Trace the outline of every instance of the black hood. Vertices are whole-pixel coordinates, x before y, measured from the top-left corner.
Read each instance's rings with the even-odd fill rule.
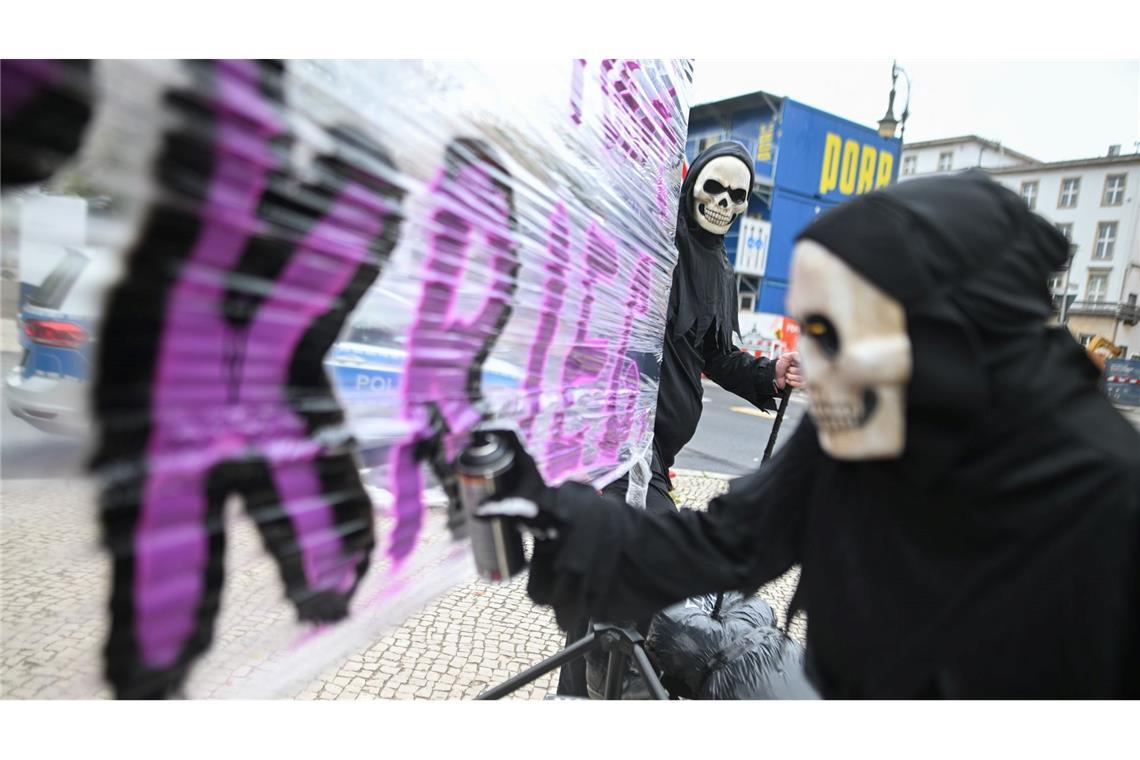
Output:
[[[907,460],[937,452],[937,460],[924,461],[924,468],[937,470],[963,449],[989,414],[996,414],[1014,431],[1018,423],[1081,393],[1095,391],[1096,371],[1066,330],[1045,325],[1051,307],[1047,281],[1050,273],[1064,266],[1069,243],[1050,223],[1030,211],[1017,195],[993,181],[981,171],[909,181],[852,200],[819,217],[796,238],[815,240],[904,306],[913,355],[913,371],[907,394]]]
[[[699,234],[709,244],[723,243],[723,236],[714,235],[703,229],[692,217],[691,211],[693,198],[693,189],[700,171],[713,159],[724,156],[733,156],[739,158],[749,169],[749,191],[755,177],[752,156],[744,145],[735,141],[722,141],[711,146],[697,156],[688,170],[681,187],[678,213],[679,221],[684,220],[687,228],[695,235]]]
[[[710,160],[723,156],[736,156],[748,167],[751,187],[754,171],[751,154],[742,144],[731,140],[714,144],[697,156],[687,173],[681,187],[675,238],[678,251],[678,261],[674,272],[669,311],[673,334],[684,335],[695,325],[710,320],[715,327],[718,342],[723,346],[730,346],[732,332],[739,332],[735,272],[727,257],[723,236],[715,235],[702,228],[692,216],[693,188],[700,171]]]
[[[985,314],[972,314],[979,325],[989,326],[991,319],[1023,325],[1040,323],[1049,316],[1050,305],[1046,282],[1048,275],[1063,265],[1069,247],[1065,237],[1048,222],[1030,211],[1017,195],[990,179],[984,172],[974,170],[956,175],[909,181],[857,198],[818,218],[796,238],[818,241],[911,311],[934,298],[951,298],[971,310],[982,308]]]

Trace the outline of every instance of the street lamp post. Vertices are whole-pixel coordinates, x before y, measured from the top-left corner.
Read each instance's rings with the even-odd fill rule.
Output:
[[[889,139],[894,138],[896,126],[901,126],[899,137],[899,160],[902,161],[902,148],[904,143],[906,122],[909,116],[909,104],[911,92],[911,84],[909,76],[905,70],[897,65],[897,61],[892,61],[892,69],[891,76],[892,82],[887,110],[885,114],[879,122],[878,134],[882,137]],[[901,121],[895,119],[893,110],[896,94],[896,82],[900,73],[905,77],[907,86],[906,100],[901,116]]]
[[[895,130],[899,122],[895,119],[893,111],[896,92],[896,86],[897,74],[893,64],[892,71],[892,84],[889,96],[889,101],[887,110],[884,116],[878,121],[878,134],[884,138],[894,138]]]
[[[906,81],[907,89],[906,99],[901,116],[900,131],[900,146],[905,140],[905,131],[906,125],[909,115],[909,104],[911,93],[911,84],[908,73],[903,68],[898,66],[897,62],[893,62],[892,69],[892,76],[895,76],[895,72],[901,73]]]
[[[905,137],[905,127],[909,114],[909,105],[911,90],[911,84],[908,73],[901,67],[897,65],[897,61],[892,61],[892,81],[887,112],[880,121],[878,133],[885,138],[893,138],[897,126],[901,127],[899,138],[901,143]],[[900,121],[895,119],[893,110],[896,93],[896,82],[900,72],[906,81],[907,88],[906,99]]]

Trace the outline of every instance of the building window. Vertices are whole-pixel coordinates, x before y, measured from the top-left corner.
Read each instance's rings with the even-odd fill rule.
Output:
[[[1062,180],[1061,185],[1061,190],[1058,202],[1058,208],[1072,208],[1077,205],[1080,183],[1080,178],[1067,178]]]
[[[1039,185],[1038,181],[1025,181],[1021,183],[1020,195],[1030,209],[1035,209]]]
[[[1093,255],[1093,259],[1108,260],[1112,258],[1117,234],[1117,222],[1100,222],[1097,227],[1097,232]]]
[[[1088,302],[1099,303],[1105,302],[1107,296],[1109,272],[1090,272],[1086,292],[1086,299]]]
[[[1120,174],[1118,175],[1110,175],[1106,177],[1104,192],[1102,200],[1102,205],[1107,206],[1116,206],[1122,204],[1125,187],[1125,175]]]
[[[755,304],[755,294],[741,293],[739,296],[739,306],[738,310],[743,311],[750,311],[754,310]]]
[[[1066,274],[1064,271],[1058,272],[1052,274],[1049,281],[1049,288],[1051,292],[1055,294],[1063,291],[1065,284]]]
[[[952,167],[953,152],[942,152],[939,154],[938,165],[938,171],[950,171]]]
[[[708,148],[717,143],[728,139],[724,132],[699,139],[698,143],[697,152],[698,154]]]
[[[904,175],[912,175],[915,173],[916,163],[916,156],[909,156],[904,158],[902,173]]]

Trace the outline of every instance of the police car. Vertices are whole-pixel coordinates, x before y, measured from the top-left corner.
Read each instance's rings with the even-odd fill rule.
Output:
[[[7,403],[12,413],[42,431],[67,435],[85,435],[89,429],[88,390],[95,356],[98,314],[107,290],[119,272],[115,258],[97,249],[70,249],[38,287],[31,290],[19,315],[20,340],[23,356],[19,366],[12,369],[6,378]],[[343,340],[334,345],[323,363],[345,406],[366,406],[375,410],[384,407],[385,400],[396,405],[407,353],[403,337],[379,327],[363,324],[350,327]],[[518,388],[522,383],[522,373],[516,366],[491,358],[484,364],[484,388]]]
[[[97,249],[68,248],[59,262],[47,275],[39,286],[29,291],[18,316],[19,341],[22,352],[20,364],[10,370],[5,380],[7,402],[11,413],[45,432],[76,435],[84,433],[89,427],[88,406],[88,384],[95,355],[97,327],[96,318],[105,292],[117,274],[118,268],[114,258]]]
[[[325,361],[325,366],[342,399],[351,404],[363,397],[376,401],[398,390],[401,384],[403,368],[407,355],[404,335],[394,335],[382,328],[363,326],[351,326],[343,340],[334,345]],[[484,363],[483,384],[484,389],[503,388],[518,388],[522,381],[522,373],[517,367],[501,360],[490,358]]]

